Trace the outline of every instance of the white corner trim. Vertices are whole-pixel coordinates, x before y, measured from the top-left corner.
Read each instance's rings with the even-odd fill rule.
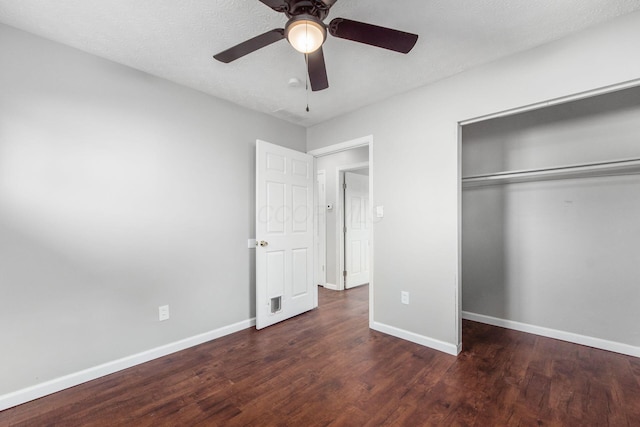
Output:
[[[255,318],[246,320],[178,341],[132,355],[67,375],[6,394],[0,396],[0,411],[22,404],[77,385],[132,367],[209,341],[255,326]]]
[[[338,285],[330,283],[329,284],[328,282],[324,284],[324,288],[332,290],[339,290]]]
[[[631,345],[573,333],[509,320],[497,318],[490,316],[462,311],[462,318],[464,319],[533,334],[574,343],[636,357],[640,357],[640,347]]]
[[[372,142],[373,136],[369,134],[368,136],[362,137],[352,140],[308,151],[307,153],[315,157],[319,157],[339,152],[348,150],[354,148],[365,146]]]
[[[449,354],[454,356],[458,355],[461,349],[461,346],[441,341],[388,325],[378,322],[372,322],[370,325],[371,329],[421,345]]]

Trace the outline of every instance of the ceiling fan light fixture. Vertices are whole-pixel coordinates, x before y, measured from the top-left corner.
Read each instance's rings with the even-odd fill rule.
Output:
[[[323,22],[329,14],[329,10],[338,0],[258,0],[276,12],[284,14],[290,20],[281,28],[276,28],[258,35],[212,56],[217,60],[224,63],[229,63],[286,38],[293,48],[300,52],[305,54],[305,59],[309,85],[314,92],[329,88],[324,55],[322,47],[329,33],[334,37],[406,54],[410,52],[418,40],[418,35],[394,29],[338,17],[331,20],[328,25]]]
[[[310,15],[300,15],[289,21],[285,29],[285,35],[290,44],[298,51],[302,53],[311,53],[319,49],[326,39],[326,28],[318,19]]]

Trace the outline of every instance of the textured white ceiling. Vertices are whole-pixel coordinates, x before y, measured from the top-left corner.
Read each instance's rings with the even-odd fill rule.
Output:
[[[330,87],[323,91],[306,93],[304,87],[292,88],[288,86],[289,79],[295,76],[304,82],[306,75],[304,58],[283,40],[229,64],[214,61],[212,55],[272,28],[282,28],[287,18],[255,0],[0,0],[0,22],[167,79],[249,108],[267,113],[301,125],[308,126],[385,98],[449,76],[470,68],[562,37],[603,21],[640,9],[640,0],[439,0],[340,0],[334,5],[326,23],[337,16],[417,33],[420,37],[413,51],[404,55],[340,39],[329,37],[324,48]],[[311,111],[306,113],[307,94]]]

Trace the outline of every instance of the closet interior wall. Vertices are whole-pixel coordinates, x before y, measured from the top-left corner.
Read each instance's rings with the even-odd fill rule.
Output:
[[[608,341],[638,348],[640,341],[640,168],[628,168],[603,176],[602,170],[562,179],[530,178],[523,182],[497,180],[490,185],[465,184],[465,177],[524,170],[541,169],[640,158],[640,88],[633,88],[600,96],[464,126],[462,130],[462,277],[463,313],[490,317]]]

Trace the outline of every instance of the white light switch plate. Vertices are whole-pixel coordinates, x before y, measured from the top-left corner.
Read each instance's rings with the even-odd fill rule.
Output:
[[[169,306],[167,305],[163,305],[165,306],[159,306],[158,313],[159,311],[159,321],[161,321],[168,320],[170,316],[169,313]]]
[[[379,218],[383,218],[384,216],[384,206],[376,206],[376,217]]]
[[[408,305],[409,303],[409,292],[405,291],[401,291],[401,303],[404,304]]]
[[[257,248],[256,247],[256,239],[248,239],[248,248],[253,249]]]

